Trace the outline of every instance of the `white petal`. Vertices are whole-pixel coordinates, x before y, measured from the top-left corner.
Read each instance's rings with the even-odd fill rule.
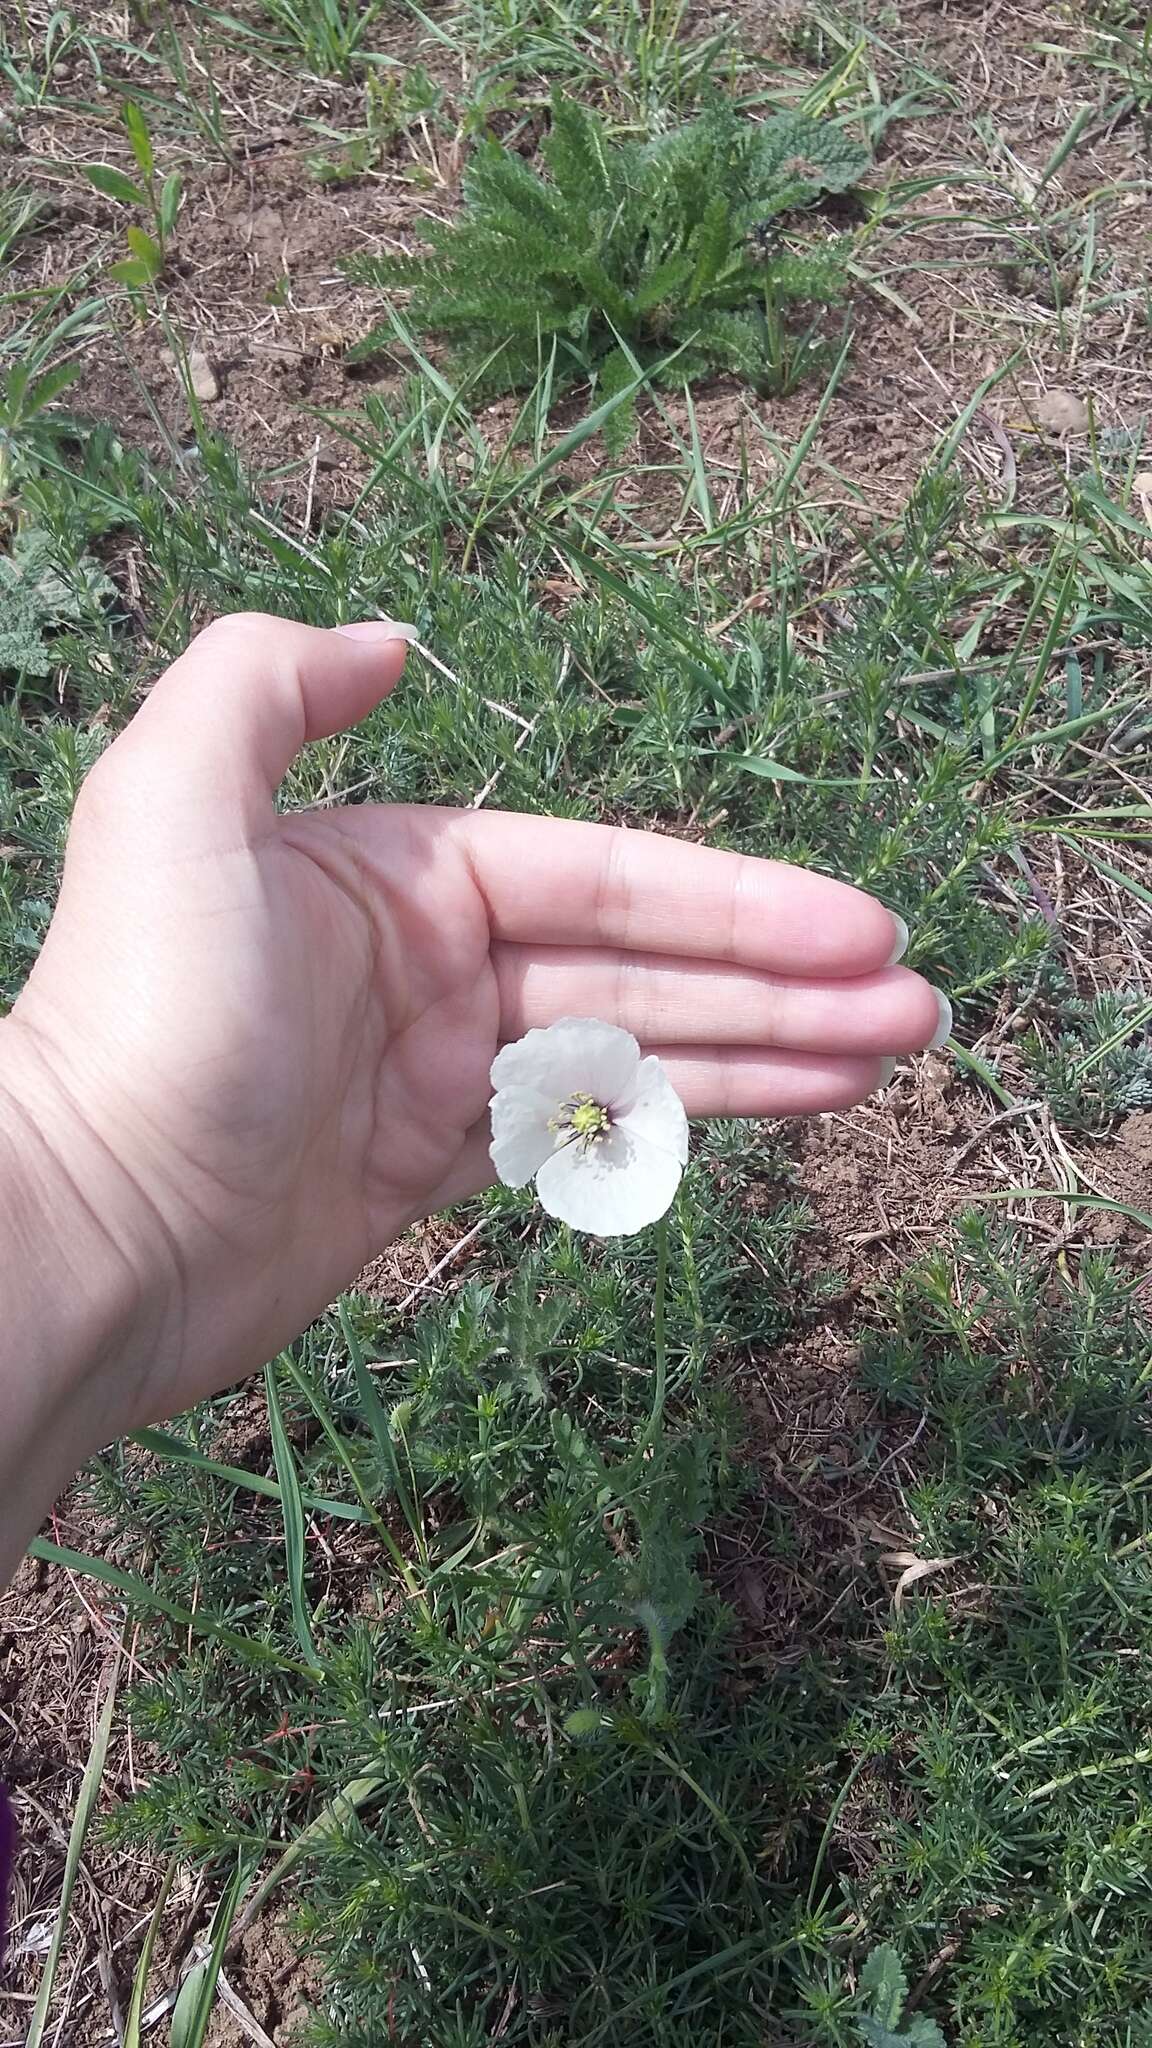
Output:
[[[538,1091],[551,1097],[553,1108],[573,1093],[585,1093],[606,1106],[631,1093],[640,1063],[639,1045],[630,1033],[595,1019],[565,1019],[543,1029],[533,1029],[498,1053],[491,1069],[492,1086],[498,1091],[509,1086]]]
[[[664,1215],[675,1195],[683,1168],[669,1149],[657,1147],[617,1126],[609,1134],[588,1148],[572,1142],[553,1152],[537,1174],[537,1192],[545,1210],[578,1230],[600,1237],[633,1234]]]
[[[659,1058],[650,1054],[641,1061],[637,1073],[635,1091],[631,1100],[617,1108],[616,1120],[619,1127],[661,1149],[671,1152],[682,1167],[688,1160],[688,1122],[683,1105]]]
[[[492,1136],[490,1154],[500,1180],[509,1186],[519,1187],[530,1181],[553,1150],[555,1135],[548,1122],[555,1113],[556,1101],[527,1089],[511,1088],[499,1090],[491,1104]]]

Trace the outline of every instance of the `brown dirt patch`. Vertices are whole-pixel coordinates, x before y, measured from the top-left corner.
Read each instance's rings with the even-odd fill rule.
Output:
[[[1101,125],[1045,184],[1041,177],[1078,107],[1102,98],[1099,74],[1037,52],[1054,28],[1040,13],[998,4],[945,8],[907,0],[868,58],[892,99],[913,89],[917,110],[882,133],[874,182],[896,194],[911,179],[929,188],[893,202],[864,247],[853,291],[854,351],[805,473],[815,503],[866,522],[897,512],[933,448],[980,383],[1020,352],[1019,367],[990,394],[964,449],[979,488],[1038,507],[1058,500],[1066,470],[1087,459],[1088,438],[1037,430],[1036,405],[1054,387],[1093,401],[1095,435],[1131,432],[1152,406],[1152,364],[1134,339],[1152,205],[1140,124]],[[393,383],[387,363],[353,369],[346,352],[380,316],[378,297],[351,286],[335,260],[342,254],[413,244],[421,215],[451,213],[467,148],[451,117],[397,140],[372,171],[336,186],[319,185],[307,162],[323,146],[321,131],[354,132],[365,123],[363,88],[256,69],[241,52],[219,53],[233,160],[205,163],[205,145],[166,146],[164,161],[180,162],[187,188],[167,295],[169,318],[188,346],[205,350],[218,374],[221,396],[205,408],[209,426],[236,443],[254,465],[289,472],[289,502],[310,514],[347,496],[364,469],[360,457],[315,414],[357,405],[366,383]],[[59,284],[119,256],[127,214],[85,187],[76,166],[92,159],[130,165],[115,116],[116,80],[106,80],[104,110],[20,115],[21,173],[53,202],[55,216],[23,257],[27,282]],[[74,399],[137,443],[179,452],[192,438],[188,409],[159,327],[123,312],[114,334],[88,360]],[[700,437],[715,474],[769,481],[811,420],[820,382],[777,400],[720,379],[697,395]],[[736,24],[752,51],[803,76],[795,42],[803,20],[753,4],[735,7]],[[1073,207],[1091,192],[1103,273],[1084,290]],[[444,69],[445,57],[410,23],[380,38],[388,58]],[[678,489],[646,479],[642,507],[648,529],[676,516]],[[669,440],[655,407],[645,405],[639,460],[666,462]],[[663,401],[677,431],[687,420],[673,397]],[[136,90],[141,67],[126,64],[122,84]]]
[[[261,2028],[282,2048],[296,2040],[317,2009],[322,1995],[321,1971],[303,1955],[289,1931],[269,1917],[244,1935],[231,1955],[224,1975],[238,1998],[242,1987],[244,2003]],[[207,2048],[236,2048],[236,2044],[249,2042],[253,2038],[234,2009],[218,2003],[207,2037]]]
[[[20,1837],[15,1862],[8,1953],[0,2009],[4,2038],[24,2039],[58,1909],[68,1835],[97,1720],[117,1659],[120,1628],[103,1610],[98,1589],[57,1568],[26,1559],[0,1603],[0,1778],[9,1790]],[[163,1869],[158,1859],[101,1846],[95,1825],[83,1859],[58,1974],[53,2020],[65,2019],[60,2046],[100,2043],[111,2034],[113,1999],[123,2009],[129,1996],[136,1950],[159,1889]],[[105,1814],[147,1780],[149,1760],[121,1720],[109,1752],[96,1816]],[[171,1955],[195,1892],[190,1878],[174,1886],[168,1932],[157,1956]],[[93,1548],[100,1548],[100,1532],[91,1532]],[[130,1664],[121,1682],[131,1682]]]
[[[392,219],[410,220],[416,200],[411,188],[399,188],[399,205],[375,185],[350,191],[300,190],[299,152],[289,149],[240,167],[219,166],[190,191],[181,223],[178,255],[168,299],[169,318],[186,347],[204,352],[215,373],[220,396],[203,407],[207,427],[242,449],[257,470],[272,466],[298,472],[300,503],[320,510],[358,471],[353,450],[316,415],[346,409],[359,397],[344,351],[370,327],[375,311],[335,268],[334,255],[386,239]],[[76,410],[114,422],[125,440],[173,461],[192,445],[193,422],[179,372],[160,329],[122,309],[113,330],[89,355],[73,396]],[[112,208],[93,194],[77,200],[59,218],[39,271],[44,283],[70,278],[97,243],[113,261],[121,227]]]
[[[1094,1187],[1111,1199],[1147,1215],[1152,1214],[1152,1112],[1139,1112],[1128,1117],[1117,1132],[1114,1142],[1092,1160]],[[1152,1232],[1131,1216],[1097,1212],[1092,1219],[1092,1238],[1097,1245],[1114,1245],[1143,1276],[1140,1292],[1152,1312]]]
[[[717,1586],[740,1618],[749,1690],[757,1668],[799,1666],[818,1648],[833,1649],[845,1612],[889,1605],[902,1568],[922,1553],[904,1501],[903,1488],[915,1482],[922,1421],[886,1415],[858,1376],[861,1339],[884,1324],[883,1296],[897,1274],[947,1241],[949,1225],[961,1210],[1011,1186],[1060,1189],[1069,1163],[1078,1186],[1152,1212],[1152,1112],[1129,1116],[1111,1139],[1066,1147],[1045,1111],[1008,1116],[964,1083],[947,1057],[932,1054],[902,1072],[885,1095],[845,1117],[823,1117],[797,1129],[791,1147],[796,1165],[787,1192],[808,1197],[813,1227],[803,1240],[802,1275],[816,1302],[782,1341],[740,1363],[733,1384],[748,1432],[742,1450],[751,1486],[740,1513],[710,1533],[711,1569]],[[1085,1250],[1113,1248],[1139,1279],[1138,1293],[1152,1313],[1152,1232],[1133,1219],[1099,1210],[1022,1198],[994,1209],[1020,1223],[1039,1255],[1065,1265]],[[979,1592],[952,1577],[946,1581],[950,1598],[962,1604]],[[892,1812],[891,1787],[881,1799]]]
[[[357,1283],[358,1290],[399,1313],[434,1300],[442,1290],[455,1288],[483,1258],[484,1250],[482,1227],[461,1227],[459,1216],[436,1215],[418,1224],[366,1266]]]
[[[901,1073],[884,1094],[849,1118],[823,1117],[800,1129],[795,1140],[798,1157],[797,1188],[810,1198],[818,1222],[812,1258],[843,1273],[849,1296],[870,1285],[880,1271],[916,1258],[942,1233],[951,1217],[997,1176],[995,1162],[982,1155],[993,1145],[991,1132],[985,1145],[972,1096],[949,1059],[932,1055]]]
[[[740,1515],[713,1532],[713,1568],[718,1586],[742,1620],[744,1657],[750,1666],[799,1666],[818,1648],[833,1645],[845,1612],[889,1602],[899,1571],[891,1558],[915,1553],[917,1537],[899,1497],[918,1433],[914,1420],[881,1420],[878,1403],[857,1378],[861,1333],[877,1321],[880,1296],[897,1271],[924,1255],[945,1232],[951,1218],[997,1178],[972,1098],[947,1058],[934,1054],[904,1069],[885,1093],[847,1116],[825,1116],[796,1128],[789,1145],[794,1164],[786,1192],[808,1198],[812,1224],[802,1240],[800,1287],[811,1299],[792,1333],[739,1365],[735,1382],[748,1435],[741,1452],[751,1474],[751,1490]]]

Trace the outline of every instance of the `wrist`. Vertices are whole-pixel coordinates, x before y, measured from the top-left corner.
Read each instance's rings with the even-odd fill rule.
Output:
[[[15,1013],[0,1022],[0,1270],[4,1277],[5,1313],[0,1335],[0,1468],[5,1500],[2,1535],[17,1552],[54,1498],[86,1458],[133,1424],[133,1395],[165,1335],[172,1295],[169,1253],[147,1253],[146,1204],[129,1174],[62,1081],[47,1046]]]

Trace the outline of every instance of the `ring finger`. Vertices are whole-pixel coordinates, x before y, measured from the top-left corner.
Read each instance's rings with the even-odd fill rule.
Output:
[[[848,981],[799,978],[658,954],[599,948],[538,947],[503,943],[493,953],[500,995],[501,1035],[507,1041],[564,1016],[592,1016],[628,1029],[644,1044],[786,1047],[806,1052],[854,1055],[907,1053],[945,1042],[951,1031],[951,1015],[945,999],[918,975],[896,966]]]

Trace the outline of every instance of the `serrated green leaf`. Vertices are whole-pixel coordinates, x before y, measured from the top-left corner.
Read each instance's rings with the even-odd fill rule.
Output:
[[[692,255],[687,251],[681,251],[667,258],[651,271],[636,291],[633,303],[635,312],[646,314],[666,301],[679,300],[693,275],[694,264]]]
[[[32,526],[17,534],[9,553],[0,555],[0,671],[33,678],[49,674],[55,664],[47,635],[83,621],[92,602],[98,603],[115,588],[96,563],[82,556],[70,566],[61,562],[56,541]]]
[[[776,114],[759,125],[750,170],[751,198],[759,197],[777,206],[807,203],[824,193],[843,193],[859,180],[871,161],[868,150],[837,125],[794,111]]]
[[[903,2038],[910,2048],[948,2048],[945,2038],[938,2024],[929,2018],[916,2016],[907,2022]]]
[[[733,211],[723,193],[717,193],[710,200],[690,244],[694,265],[687,294],[687,304],[692,307],[701,301],[718,279],[724,266],[731,261],[738,238]]]
[[[505,231],[514,233],[520,222],[546,230],[565,242],[569,239],[570,218],[560,195],[550,189],[519,155],[490,139],[475,154],[464,181],[465,198],[486,217],[504,216]]]
[[[29,384],[25,381],[21,410],[26,418],[47,407],[82,375],[83,365],[79,362],[70,362],[57,365]]]
[[[944,2036],[935,2021],[917,2016],[912,2018],[905,2027],[895,2030],[869,2015],[854,2015],[853,2023],[866,2048],[947,2048]]]
[[[548,165],[556,185],[572,205],[587,213],[613,208],[613,186],[603,125],[592,112],[561,93],[555,93],[552,100],[550,130],[541,147],[541,153]]]
[[[871,1952],[861,1970],[859,1980],[859,1995],[869,2005],[871,2017],[886,2027],[896,2027],[899,2023],[907,1994],[907,1982],[900,1956],[892,1944],[884,1944]]]
[[[847,266],[825,230],[807,250],[794,239],[769,262],[749,249],[749,236],[765,216],[851,184],[868,161],[868,153],[839,126],[793,111],[753,122],[732,104],[718,104],[698,119],[642,142],[612,137],[596,116],[557,91],[540,172],[492,137],[478,147],[464,176],[464,206],[454,223],[430,220],[423,229],[429,252],[413,258],[359,258],[348,266],[357,277],[412,291],[406,315],[413,326],[444,334],[457,345],[452,367],[462,382],[482,375],[485,392],[522,387],[539,375],[542,340],[558,337],[552,373],[557,387],[598,374],[623,341],[661,378],[660,358],[675,356],[678,383],[724,368],[770,389],[787,389],[818,361],[810,324],[788,328],[780,309],[792,300],[828,301],[843,290]],[[618,450],[628,425],[624,414],[612,417],[611,441]],[[606,372],[609,390],[624,373],[617,363]]]
[[[866,2014],[854,2015],[853,2023],[861,2040],[865,2044],[865,2048],[906,2048],[906,2039],[881,2022]]]

